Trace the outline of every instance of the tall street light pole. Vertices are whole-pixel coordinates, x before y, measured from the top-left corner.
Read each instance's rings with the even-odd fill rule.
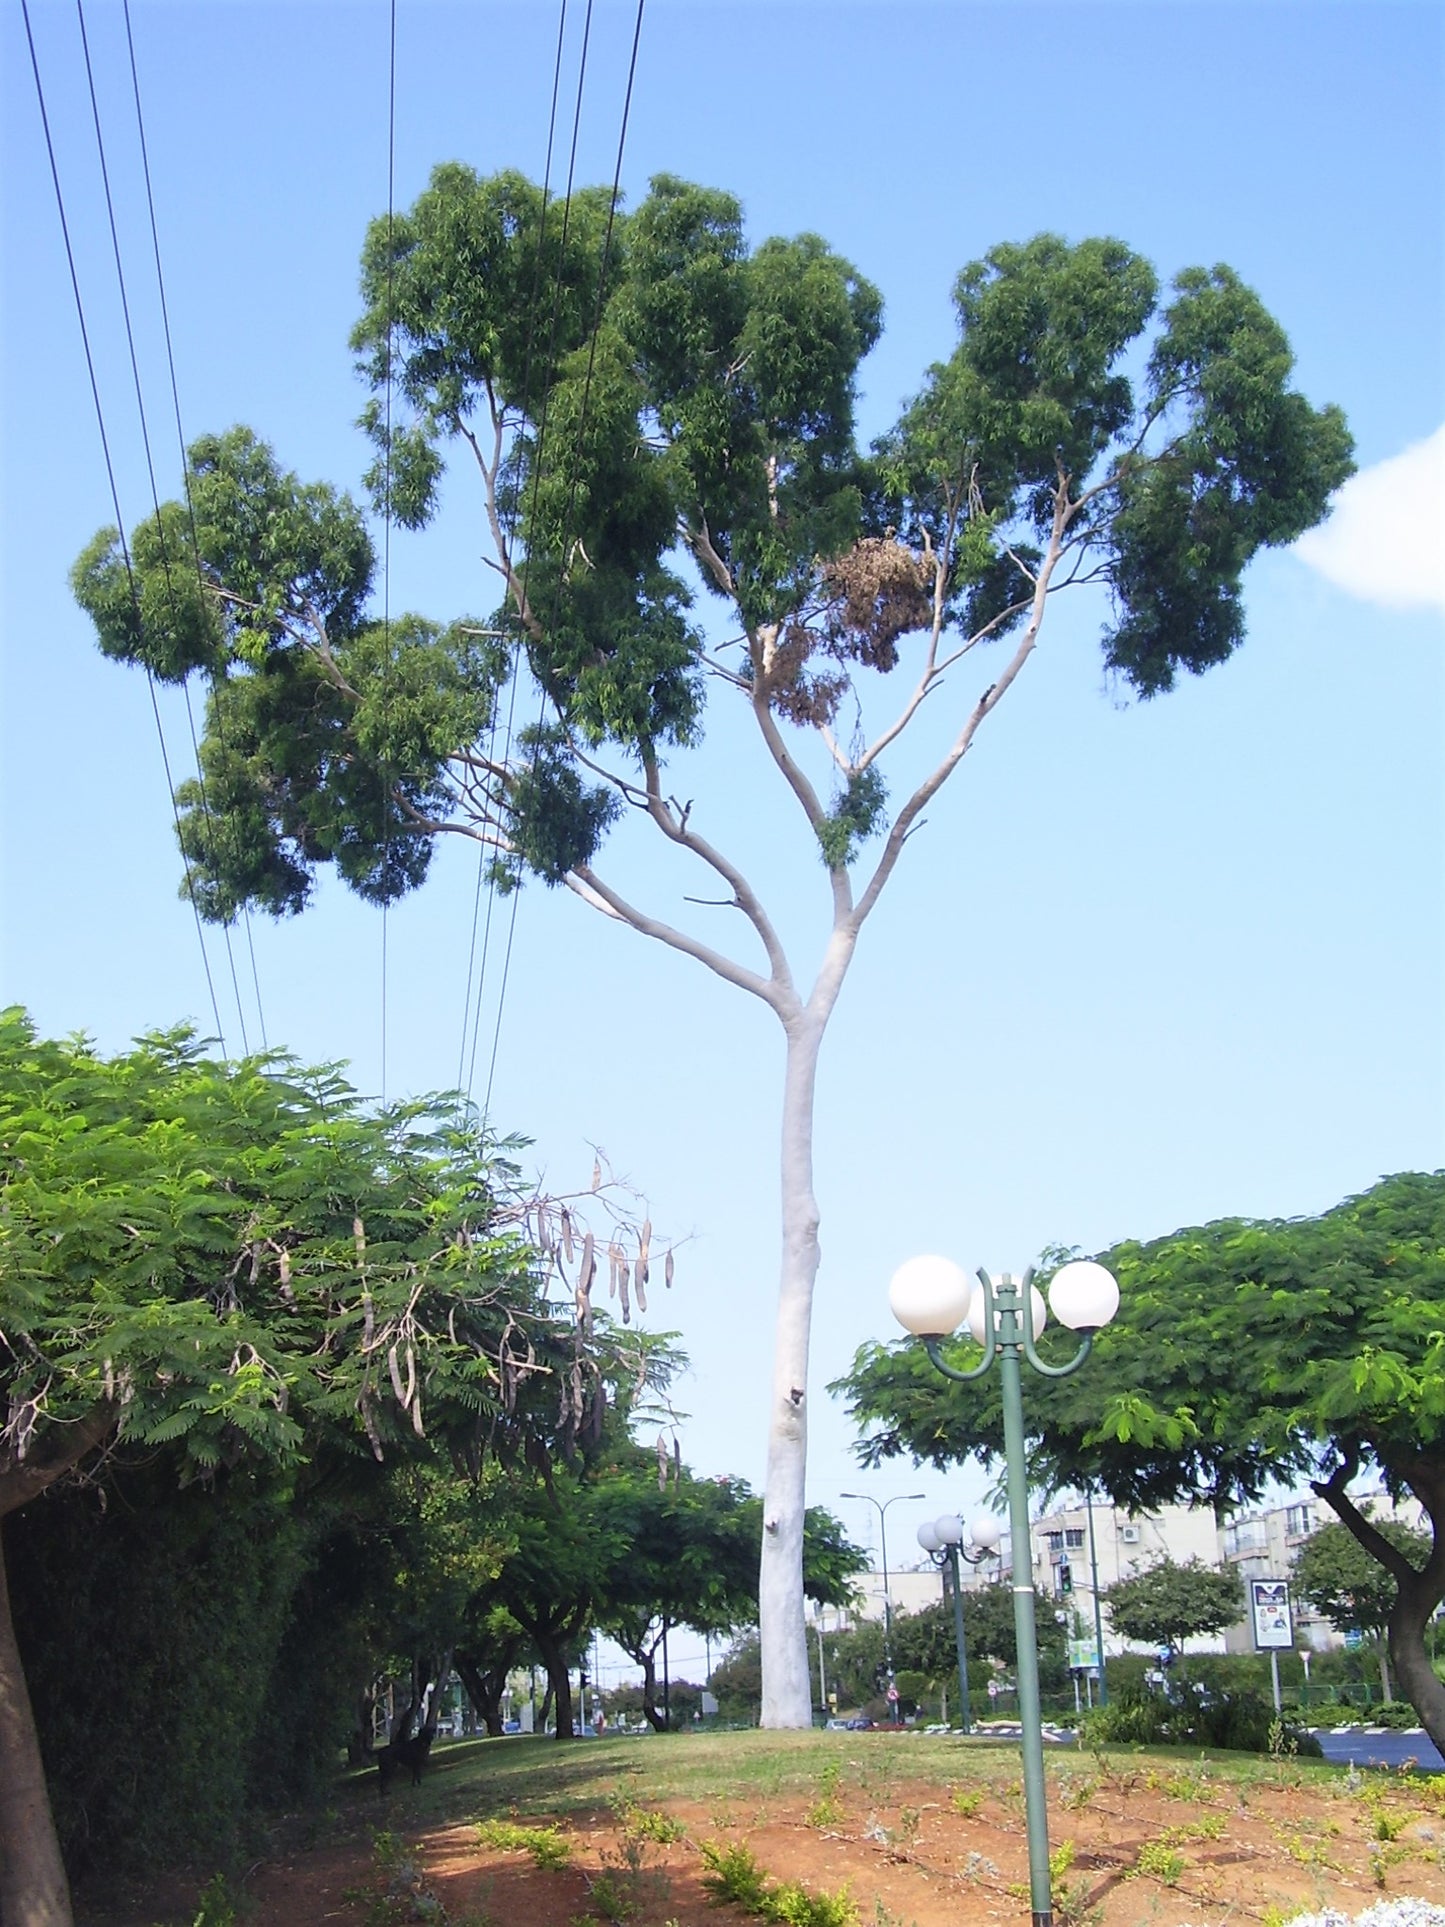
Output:
[[[956,1515],[944,1515],[937,1520],[918,1527],[916,1535],[919,1544],[936,1565],[948,1572],[952,1586],[957,1666],[960,1692],[962,1730],[966,1736],[972,1731],[960,1565],[960,1559],[977,1566],[999,1549],[1000,1531],[996,1521],[986,1517],[976,1520],[968,1530],[969,1544],[965,1544],[965,1530],[962,1519]]]
[[[886,1537],[886,1511],[891,1504],[921,1499],[926,1495],[919,1493],[893,1496],[881,1503],[870,1495],[851,1492],[840,1493],[842,1498],[862,1501],[873,1505],[879,1512],[884,1605],[883,1621],[884,1629],[884,1657],[889,1689],[889,1702],[893,1712],[894,1724],[898,1723],[898,1704],[892,1655],[891,1632],[891,1604]]]
[[[1093,1506],[1093,1493],[1091,1487],[1086,1489],[1086,1502],[1096,1643],[1099,1706],[1104,1706],[1108,1703],[1105,1659]]]
[[[1081,1366],[1092,1348],[1093,1334],[1112,1320],[1119,1303],[1118,1284],[1103,1266],[1080,1260],[1061,1267],[1050,1287],[1049,1303],[1059,1323],[1081,1334],[1080,1348],[1066,1365],[1051,1365],[1040,1357],[1034,1345],[1048,1318],[1043,1297],[1032,1285],[1032,1267],[1019,1280],[1004,1272],[995,1279],[980,1267],[976,1288],[959,1266],[944,1258],[928,1256],[907,1261],[892,1277],[889,1294],[891,1310],[902,1325],[922,1341],[932,1364],[949,1380],[965,1384],[983,1377],[997,1361],[999,1367],[1012,1558],[1018,1683],[1026,1806],[1032,1927],[1053,1927],[1044,1767],[1022,1395],[1022,1360],[1046,1377],[1066,1377]],[[972,1337],[984,1348],[981,1363],[966,1372],[950,1366],[942,1356],[942,1341],[966,1320]]]

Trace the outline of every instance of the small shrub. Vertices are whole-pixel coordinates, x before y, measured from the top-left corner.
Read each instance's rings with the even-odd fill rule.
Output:
[[[762,1912],[767,1892],[767,1879],[751,1852],[743,1842],[727,1843],[705,1842],[700,1850],[706,1870],[702,1877],[703,1888],[720,1901],[740,1905],[753,1914]]]
[[[477,1835],[482,1844],[501,1851],[523,1851],[528,1853],[539,1870],[558,1870],[570,1862],[571,1844],[555,1825],[530,1827],[503,1820],[491,1820],[477,1823]]]
[[[1137,1872],[1158,1879],[1167,1886],[1175,1886],[1186,1868],[1185,1856],[1161,1841],[1141,1844],[1134,1866]]]
[[[976,1817],[982,1806],[984,1797],[982,1790],[956,1788],[950,1792],[950,1802],[955,1812],[966,1818]]]

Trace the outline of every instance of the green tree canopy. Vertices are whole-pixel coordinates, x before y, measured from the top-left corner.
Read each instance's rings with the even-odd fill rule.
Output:
[[[1385,1633],[1396,1596],[1395,1580],[1343,1524],[1331,1523],[1314,1532],[1298,1551],[1292,1564],[1292,1577],[1298,1596],[1318,1611],[1339,1631],[1378,1637]],[[1429,1537],[1398,1522],[1371,1520],[1379,1534],[1417,1568],[1423,1569],[1432,1547]]]
[[[327,866],[375,902],[419,885],[440,835],[479,840],[502,887],[530,874],[690,957],[770,1007],[786,1033],[782,1266],[761,1599],[768,1725],[807,1724],[802,1582],[808,1333],[819,1252],[810,1147],[818,1050],[862,930],[928,806],[1025,669],[1058,593],[1095,583],[1108,672],[1143,698],[1226,659],[1243,638],[1242,573],[1260,549],[1288,543],[1319,519],[1351,467],[1351,441],[1337,408],[1314,409],[1292,385],[1291,349],[1278,323],[1228,266],[1186,268],[1164,291],[1152,266],[1117,239],[1044,236],[996,247],[956,276],[956,341],[874,447],[860,446],[853,413],[860,366],[881,333],[880,293],[817,234],[748,242],[735,197],[662,174],[630,215],[593,190],[571,196],[564,216],[515,171],[487,178],[449,162],[410,207],[372,223],[363,248],[363,312],[355,330],[378,504],[408,528],[430,521],[452,455],[473,469],[504,600],[485,620],[377,619],[369,601],[375,560],[360,509],[332,485],[299,481],[245,428],[201,439],[188,462],[197,551],[191,567],[188,509],[172,502],[130,540],[102,530],[75,566],[75,589],[107,653],[175,681],[197,671],[212,681],[198,783],[180,797],[189,886],[204,915],[299,911]],[[731,704],[757,733],[761,765],[735,761],[716,795],[748,782],[751,816],[770,807],[748,771],[772,769],[770,832],[793,830],[829,919],[812,988],[796,979],[774,918],[674,771],[704,739],[710,699]],[[628,814],[693,864],[702,901],[736,912],[741,947],[629,900],[603,872],[607,830]],[[490,729],[518,649],[544,698],[540,720],[511,739]],[[947,746],[908,768],[902,744],[925,705]]]
[[[1424,1655],[1423,1626],[1445,1593],[1445,1174],[1402,1174],[1316,1218],[1290,1221],[1225,1220],[1145,1244],[1127,1242],[1099,1254],[1121,1283],[1120,1316],[1096,1338],[1087,1367],[1065,1380],[1029,1379],[1025,1400],[1034,1478],[1047,1488],[1092,1483],[1129,1510],[1177,1500],[1208,1502],[1220,1510],[1259,1499],[1271,1482],[1308,1478],[1394,1585],[1388,1640],[1398,1676],[1433,1737],[1445,1736],[1445,1693]],[[964,1393],[944,1385],[918,1345],[865,1346],[838,1387],[866,1432],[859,1453],[871,1465],[902,1454],[946,1468],[974,1455],[991,1464],[1002,1452],[1002,1415],[996,1383],[986,1379]],[[1432,1523],[1430,1558],[1417,1567],[1349,1498],[1348,1484],[1366,1469],[1377,1469],[1392,1490],[1414,1492]],[[951,1361],[965,1366],[978,1352],[965,1340],[949,1347]]]
[[[1233,1568],[1213,1569],[1194,1559],[1182,1564],[1167,1558],[1110,1586],[1101,1596],[1116,1634],[1131,1641],[1179,1650],[1187,1637],[1219,1633],[1242,1617],[1246,1606],[1242,1580]]]

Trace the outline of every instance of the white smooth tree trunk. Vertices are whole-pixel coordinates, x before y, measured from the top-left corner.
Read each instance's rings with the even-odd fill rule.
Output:
[[[803,1528],[806,1505],[807,1397],[811,1311],[819,1260],[819,1213],[813,1187],[812,1133],[817,1064],[824,1023],[811,1013],[788,1025],[781,1154],[782,1257],[770,1415],[759,1594],[759,1615],[763,1689],[761,1725],[776,1728],[811,1727],[812,1708],[802,1581]]]

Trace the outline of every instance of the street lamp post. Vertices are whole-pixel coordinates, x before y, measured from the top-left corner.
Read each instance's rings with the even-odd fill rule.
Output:
[[[886,1511],[891,1504],[920,1499],[926,1495],[919,1493],[893,1496],[882,1503],[870,1495],[845,1491],[839,1495],[843,1498],[867,1502],[878,1510],[880,1518],[880,1539],[884,1601],[883,1625],[884,1629],[884,1659],[890,1694],[890,1705],[893,1709],[894,1724],[898,1723],[898,1705],[892,1656],[891,1633],[891,1605],[886,1538]]]
[[[1106,1671],[1096,1543],[1095,1535],[1092,1486],[1086,1490],[1086,1500],[1097,1661],[1099,1706],[1108,1704]]]
[[[1048,1317],[1043,1297],[1032,1285],[1032,1267],[1019,1280],[1004,1272],[995,1279],[980,1267],[976,1288],[959,1266],[944,1258],[928,1256],[907,1261],[892,1277],[889,1294],[891,1309],[903,1327],[922,1340],[932,1364],[952,1382],[967,1383],[985,1376],[997,1359],[999,1365],[1012,1559],[1018,1681],[1027,1824],[1032,1927],[1053,1926],[1022,1396],[1022,1360],[1046,1377],[1066,1377],[1081,1366],[1092,1348],[1093,1334],[1111,1321],[1118,1307],[1118,1285],[1104,1267],[1084,1260],[1062,1266],[1050,1286],[1049,1303],[1058,1322],[1082,1335],[1078,1352],[1066,1365],[1049,1365],[1034,1347]],[[982,1362],[968,1372],[952,1368],[942,1357],[941,1342],[966,1319],[972,1336],[983,1346]]]
[[[945,1515],[931,1523],[926,1523],[917,1529],[916,1539],[937,1566],[948,1570],[952,1585],[957,1663],[961,1704],[961,1723],[965,1736],[972,1732],[960,1566],[960,1559],[977,1566],[998,1550],[1000,1532],[995,1520],[985,1517],[975,1521],[967,1531],[971,1544],[964,1545],[965,1531],[962,1519],[956,1515]]]

